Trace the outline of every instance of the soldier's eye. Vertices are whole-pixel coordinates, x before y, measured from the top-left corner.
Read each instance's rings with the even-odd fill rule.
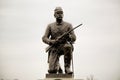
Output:
[[[61,11],[57,12],[57,14],[64,14],[62,13],[64,12]]]

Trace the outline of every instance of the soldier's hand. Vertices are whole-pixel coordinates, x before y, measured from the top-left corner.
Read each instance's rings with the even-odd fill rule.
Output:
[[[58,42],[60,39],[60,37],[56,37],[58,38],[54,39]]]
[[[66,39],[67,37],[67,41],[71,41],[72,37],[70,34],[68,35],[67,35]]]
[[[52,45],[56,43],[56,40],[50,40],[49,45]]]

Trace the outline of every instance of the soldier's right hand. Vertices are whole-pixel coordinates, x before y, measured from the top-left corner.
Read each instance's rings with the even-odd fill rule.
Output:
[[[56,42],[56,40],[50,40],[49,43],[49,45],[54,45]]]

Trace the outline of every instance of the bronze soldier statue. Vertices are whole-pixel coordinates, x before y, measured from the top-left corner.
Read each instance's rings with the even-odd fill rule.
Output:
[[[56,45],[50,49],[49,48],[48,54],[49,52],[48,59],[49,67],[48,72],[51,73],[63,73],[63,71],[60,66],[59,61],[60,56],[63,55],[64,55],[64,62],[65,72],[66,74],[70,74],[74,73],[70,70],[72,55],[73,49],[73,45],[71,45],[75,42],[76,38],[76,34],[75,36],[74,31],[71,31],[66,37],[58,41]],[[54,17],[56,18],[56,22],[54,22],[48,25],[44,35],[42,38],[43,42],[49,45],[50,46],[55,44],[59,37],[65,33],[66,32],[74,28],[72,26],[70,23],[63,21],[63,11],[61,7],[56,7],[54,11]]]

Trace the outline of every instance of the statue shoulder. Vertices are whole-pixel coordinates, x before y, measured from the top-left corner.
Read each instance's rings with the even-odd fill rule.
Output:
[[[72,27],[72,24],[68,22],[64,21],[64,24],[68,26],[68,27]]]
[[[71,26],[72,24],[68,22],[64,21],[64,24],[67,25]]]
[[[54,21],[53,23],[49,23],[47,26],[47,30],[50,30],[52,26],[53,28],[55,23]]]
[[[49,23],[48,26],[51,27],[55,25],[55,22],[51,23]]]

